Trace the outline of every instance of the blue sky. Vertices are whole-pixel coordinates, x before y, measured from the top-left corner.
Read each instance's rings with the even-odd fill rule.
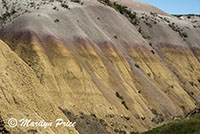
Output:
[[[139,1],[153,5],[170,14],[200,14],[200,0],[136,0]]]

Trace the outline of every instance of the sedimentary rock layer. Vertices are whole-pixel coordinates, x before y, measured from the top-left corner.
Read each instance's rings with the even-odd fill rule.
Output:
[[[0,30],[0,58],[1,62],[0,67],[0,91],[1,115],[6,123],[11,116],[18,119],[23,118],[30,118],[34,120],[44,119],[45,120],[53,121],[57,118],[62,118],[66,120],[76,121],[78,125],[74,128],[57,128],[53,127],[46,129],[36,128],[37,133],[53,133],[57,134],[70,133],[114,133],[120,131],[124,131],[128,133],[134,131],[144,131],[152,127],[165,120],[182,115],[195,108],[200,103],[200,50],[199,46],[200,42],[200,32],[199,28],[194,28],[192,22],[188,20],[184,20],[159,12],[161,14],[153,14],[146,11],[142,13],[137,11],[138,26],[131,24],[128,18],[114,9],[97,2],[91,2],[85,1],[83,5],[73,3],[70,9],[64,9],[58,6],[59,11],[49,10],[37,10],[20,16],[10,22],[3,25]],[[13,129],[6,127],[10,132],[17,133],[28,133],[29,128],[17,128]]]

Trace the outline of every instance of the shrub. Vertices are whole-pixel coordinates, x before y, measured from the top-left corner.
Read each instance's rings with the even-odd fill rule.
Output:
[[[152,54],[155,54],[154,50],[151,50]]]
[[[185,111],[185,106],[183,105],[181,105],[181,109]]]
[[[113,3],[109,0],[98,0],[99,2],[104,4],[113,8],[121,14],[125,16],[127,19],[128,17],[128,19],[132,24],[137,25],[138,25],[139,22],[135,12],[131,12],[133,11],[127,9],[127,6],[123,6],[115,2]]]
[[[116,91],[116,96],[121,100],[123,101],[121,102],[127,110],[129,109],[127,105],[126,106],[126,102],[122,99],[124,99],[123,96],[122,96],[117,92]]]
[[[13,10],[9,13],[12,15],[18,12],[14,9],[11,9]]]
[[[186,38],[188,37],[187,33],[182,30],[184,29],[182,29],[174,23],[169,23],[168,25],[173,31],[174,29],[174,31],[179,33],[180,37],[185,38]],[[184,40],[185,42],[185,39]]]
[[[194,95],[194,92],[189,93],[192,95]]]
[[[186,32],[181,32],[183,33],[179,33],[180,35],[181,36],[187,38],[188,36]]]
[[[155,17],[159,15],[156,13],[150,12],[151,15]]]
[[[7,12],[3,13],[1,19],[5,20],[11,16],[11,14],[10,13],[6,11]]]
[[[116,91],[116,95],[119,99],[123,100],[123,96],[122,96],[117,92]]]
[[[117,39],[119,38],[115,35],[114,38]]]
[[[151,73],[147,73],[147,74],[150,78],[151,74]]]
[[[123,117],[127,120],[130,120],[130,117],[125,116]]]
[[[162,115],[156,115],[151,121],[157,124],[158,124],[164,121],[164,119]]]
[[[158,115],[158,112],[154,109],[152,108],[151,110],[154,115]]]
[[[135,64],[135,67],[139,68],[141,67],[137,64]]]
[[[114,129],[114,132],[120,134],[127,134],[126,131],[118,129]]]
[[[143,120],[147,119],[145,117],[141,117],[142,121]]]
[[[142,29],[143,28],[139,27],[138,32],[141,33],[142,33]]]
[[[131,131],[130,134],[140,134],[137,132]]]
[[[144,33],[142,33],[143,38],[147,39],[151,39],[151,36]]]
[[[60,5],[64,8],[69,9],[69,6],[66,4],[62,4]]]
[[[122,101],[122,103],[127,110],[129,109],[128,106],[127,106],[125,101]]]
[[[139,25],[139,21],[136,19],[132,20],[129,21],[134,25]]]
[[[55,24],[56,23],[60,21],[57,19],[54,20]]]
[[[150,44],[148,45],[152,47],[152,43],[148,43]]]
[[[200,125],[200,119],[199,117],[195,117],[197,118],[185,119],[179,121],[175,121],[161,126],[148,131],[143,133],[144,134],[199,134],[200,130],[199,123]]]
[[[80,5],[81,1],[79,0],[71,0],[71,2],[79,3]]]
[[[191,81],[189,82],[191,86],[194,86],[194,83]]]
[[[39,132],[35,129],[30,129],[29,128],[28,133],[33,134],[37,134]]]

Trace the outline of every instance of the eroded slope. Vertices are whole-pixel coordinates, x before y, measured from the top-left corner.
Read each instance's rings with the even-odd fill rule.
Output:
[[[15,60],[22,64],[13,66],[10,62],[11,68],[9,78],[15,88],[4,86],[4,81],[0,84],[7,91],[6,95],[2,96],[2,116],[7,120],[10,114],[19,118],[26,115],[9,112],[11,110],[19,111],[19,113],[25,113],[26,109],[35,112],[41,118],[51,120],[57,117],[64,116],[71,120],[77,121],[78,125],[75,129],[80,133],[86,132],[91,133],[96,132],[92,127],[97,128],[99,133],[111,133],[144,131],[167,119],[182,115],[188,112],[199,104],[200,88],[199,48],[200,38],[199,40],[200,31],[198,27],[194,27],[192,21],[188,20],[184,20],[158,12],[160,14],[132,10],[128,8],[133,15],[131,15],[125,10],[118,9],[118,5],[111,6],[96,1],[90,2],[83,0],[84,4],[71,2],[67,3],[70,8],[63,8],[60,2],[54,2],[52,7],[45,9],[33,9],[29,12],[3,24],[0,33],[0,37],[7,45],[2,42],[2,48],[1,55],[12,53],[13,57],[9,58],[2,57],[6,63],[10,60]],[[65,130],[52,128],[48,133],[70,133]],[[9,69],[1,64],[2,70]],[[90,126],[84,130],[80,126]],[[57,3],[56,10],[51,8]],[[7,77],[3,75],[0,77],[3,80]],[[16,100],[17,104],[13,103],[8,103]],[[34,113],[31,118],[35,119]],[[11,100],[7,99],[8,94]],[[125,5],[130,3],[120,3]],[[24,74],[25,69],[28,73]],[[17,128],[18,131],[23,129]],[[9,111],[6,107],[10,107]]]

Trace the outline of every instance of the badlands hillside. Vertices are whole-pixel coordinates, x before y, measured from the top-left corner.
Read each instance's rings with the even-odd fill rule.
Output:
[[[175,118],[181,117],[200,105],[200,17],[196,15],[184,15],[174,16],[166,13],[153,6],[135,1],[127,0],[0,0],[0,133],[23,134],[133,134],[136,132],[143,132]],[[53,122],[59,118],[76,122],[75,127],[58,127],[52,126],[45,129],[41,127],[23,127],[17,126],[13,128],[9,127],[8,122],[10,118],[21,119],[30,119],[34,121],[44,120],[49,122]]]

